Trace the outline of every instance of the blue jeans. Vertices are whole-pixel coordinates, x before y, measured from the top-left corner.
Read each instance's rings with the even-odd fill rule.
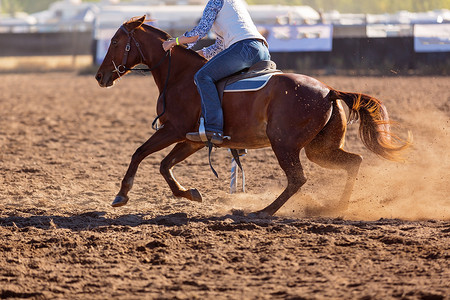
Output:
[[[224,78],[251,66],[257,62],[263,60],[270,60],[270,55],[268,49],[262,41],[254,39],[247,39],[235,43],[215,56],[204,65],[195,75],[194,79],[201,98],[201,104],[202,114],[205,120],[205,130],[216,132],[223,134],[223,114],[222,107],[215,83]]]

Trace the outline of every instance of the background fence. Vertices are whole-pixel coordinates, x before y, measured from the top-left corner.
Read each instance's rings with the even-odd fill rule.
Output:
[[[70,55],[88,55],[92,54],[93,44],[93,35],[92,31],[79,32],[74,31],[70,32],[57,32],[35,33],[0,33],[0,56],[47,56]]]
[[[405,75],[409,73],[418,74],[435,74],[450,75],[450,52],[419,53],[414,51],[414,37],[391,37],[389,38],[333,38],[333,47],[331,52],[298,52],[272,53],[272,58],[281,69],[290,69],[299,72],[314,72],[318,70],[322,70],[326,73],[333,74],[340,71],[353,72],[356,74],[394,74],[401,73]]]
[[[388,37],[384,38],[352,37],[343,37],[335,33],[332,40],[332,50],[328,52],[272,52],[272,58],[281,70],[291,70],[302,73],[323,72],[330,74],[342,72],[353,72],[357,74],[399,74],[433,74],[450,75],[450,52],[419,53],[414,51],[414,37]],[[97,44],[92,31],[83,32],[59,32],[37,33],[0,33],[0,56],[27,56],[92,55],[94,63]],[[205,45],[211,42],[204,40],[200,45]]]

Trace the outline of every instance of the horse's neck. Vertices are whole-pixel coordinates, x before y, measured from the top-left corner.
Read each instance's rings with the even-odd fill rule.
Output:
[[[163,91],[167,77],[170,76],[169,80],[183,82],[186,80],[193,82],[194,75],[204,64],[206,61],[194,52],[180,47],[174,47],[172,50],[171,57],[167,59],[157,68],[153,72],[154,79],[161,93]],[[164,52],[162,51],[162,42],[170,38],[170,35],[159,29],[149,25],[143,24],[142,26],[146,34],[145,40],[151,44],[153,49],[147,52],[151,57],[146,59],[154,65],[163,59]],[[148,66],[151,68],[154,66]]]
[[[204,65],[206,61],[193,51],[180,47],[174,47],[172,51],[172,69],[174,70],[173,75],[183,77],[189,77],[189,80],[193,81],[194,76],[197,71]]]
[[[172,48],[171,56],[165,59],[164,63],[159,67],[153,71],[153,76],[161,94],[165,86],[167,77],[170,83],[175,83],[180,86],[184,83],[193,83],[195,73],[204,65],[205,61],[201,57],[189,50],[180,47]],[[157,63],[162,57],[155,59]]]

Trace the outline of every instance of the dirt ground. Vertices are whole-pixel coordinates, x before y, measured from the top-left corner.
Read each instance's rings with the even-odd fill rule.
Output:
[[[81,76],[67,71],[30,74],[0,74],[0,298],[63,299],[424,299],[450,299],[450,156],[450,93],[448,77],[322,77],[318,79],[340,90],[366,93],[384,101],[392,118],[401,123],[400,133],[411,130],[414,136],[414,145],[407,155],[408,163],[394,163],[383,160],[366,150],[357,136],[358,125],[351,125],[345,148],[363,155],[364,159],[348,212],[314,216],[307,214],[309,207],[327,206],[338,200],[344,184],[344,172],[321,169],[301,155],[309,181],[272,219],[248,218],[246,213],[262,208],[275,199],[285,186],[285,177],[270,149],[252,150],[242,159],[246,173],[246,193],[229,194],[229,170],[230,156],[225,149],[213,151],[213,161],[220,178],[215,178],[209,168],[205,149],[176,166],[173,172],[184,186],[198,188],[204,197],[202,204],[175,198],[159,173],[159,163],[170,149],[151,155],[141,164],[128,204],[120,208],[110,207],[134,150],[152,134],[151,123],[155,116],[156,89],[151,76],[126,76],[114,89],[100,89],[92,76]]]

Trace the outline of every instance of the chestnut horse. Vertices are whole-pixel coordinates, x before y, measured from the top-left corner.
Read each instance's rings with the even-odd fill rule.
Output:
[[[223,142],[222,147],[236,149],[251,149],[271,147],[287,177],[287,186],[274,202],[256,213],[264,215],[273,215],[307,181],[299,158],[300,150],[304,148],[309,159],[322,167],[346,170],[347,176],[344,191],[338,204],[333,209],[346,210],[362,159],[360,155],[347,152],[343,149],[347,120],[342,102],[350,108],[353,119],[360,117],[360,137],[367,148],[382,157],[392,160],[398,160],[399,153],[409,145],[410,139],[403,141],[396,140],[390,130],[387,112],[383,104],[379,100],[363,94],[343,92],[333,89],[317,80],[304,75],[281,73],[272,76],[267,85],[258,91],[247,92],[225,93],[223,100],[224,124],[224,134],[232,138]],[[175,144],[174,148],[160,163],[160,172],[176,197],[182,197],[195,201],[203,201],[198,189],[186,189],[179,184],[171,171],[174,166],[205,146],[205,144],[192,142],[186,139],[186,133],[198,130],[201,111],[200,97],[193,79],[196,73],[207,61],[195,52],[182,46],[175,46],[169,54],[163,51],[162,42],[170,38],[167,33],[145,24],[143,17],[125,22],[114,35],[107,53],[96,75],[96,79],[101,87],[108,87],[138,64],[144,64],[151,68],[154,79],[160,93],[157,105],[157,110],[161,126],[133,155],[127,171],[122,181],[120,190],[112,205],[121,206],[127,203],[130,190],[140,162],[150,154]]]

